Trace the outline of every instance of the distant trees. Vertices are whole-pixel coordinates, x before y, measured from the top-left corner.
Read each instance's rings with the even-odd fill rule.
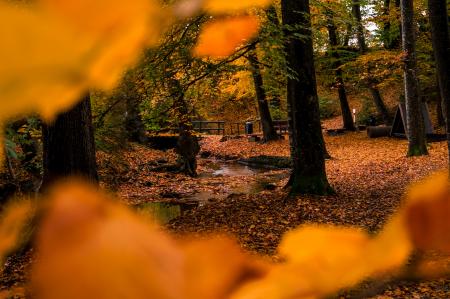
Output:
[[[373,100],[378,112],[382,117],[383,121],[386,125],[390,125],[391,121],[391,118],[382,98],[379,90],[374,83],[374,81],[371,75],[371,71],[370,68],[367,72],[369,74],[366,79],[366,84],[372,96]],[[361,11],[360,0],[352,0],[352,13],[356,27],[356,31],[357,41],[360,53],[361,54],[365,54],[368,50],[365,39],[364,31],[364,27],[362,23],[362,18]]]
[[[428,6],[432,37],[433,49],[437,72],[441,100],[443,104],[444,114],[446,121],[446,127],[448,146],[450,156],[450,41],[449,22],[447,12],[447,0],[428,0]]]
[[[43,168],[44,172],[41,190],[45,190],[50,184],[59,179],[71,176],[79,176],[97,184],[98,178],[95,155],[95,150],[94,135],[92,123],[91,107],[89,94],[86,94],[81,101],[68,111],[60,114],[56,118],[51,124],[43,124]]]
[[[419,93],[419,85],[416,72],[415,28],[414,23],[413,1],[409,0],[401,0],[402,39],[402,43],[404,66],[404,80],[405,94],[407,131],[408,141],[408,156],[418,156],[428,154],[427,149],[424,122],[421,105],[421,99]]]
[[[288,114],[291,156],[293,168],[288,185],[291,189],[291,194],[303,193],[318,194],[329,194],[332,190],[327,179],[325,168],[325,146],[321,128],[314,62],[311,32],[309,0],[282,0],[281,3],[283,24],[286,28],[286,59],[288,67],[295,72],[295,76],[288,76],[287,91]]]
[[[340,68],[342,64],[338,50],[339,45],[337,33],[337,29],[334,20],[334,14],[332,9],[326,6],[325,11],[327,24],[326,25],[328,31],[329,39],[329,46],[331,55],[333,60],[332,67],[335,73],[335,84],[338,91],[338,95],[342,114],[343,124],[344,129],[351,131],[355,131],[355,127],[347,98],[343,77],[343,73],[341,68]]]

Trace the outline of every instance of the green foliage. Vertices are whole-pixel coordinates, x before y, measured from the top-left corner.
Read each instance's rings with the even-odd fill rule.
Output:
[[[325,119],[333,117],[339,115],[339,106],[336,100],[331,99],[326,97],[319,97],[319,105],[320,115],[321,119]]]
[[[376,108],[374,105],[372,100],[366,97],[362,97],[362,109],[356,115],[356,122],[357,124],[366,125],[374,125],[380,123],[382,121],[380,117],[377,112]]]

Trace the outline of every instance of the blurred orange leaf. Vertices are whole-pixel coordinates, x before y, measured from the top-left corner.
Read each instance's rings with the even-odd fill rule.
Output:
[[[18,203],[14,202],[6,206],[1,216],[0,221],[0,263],[6,255],[7,254],[18,245],[20,239],[20,235],[25,225],[32,215],[32,204],[28,201],[22,201]]]
[[[423,250],[439,250],[445,252],[450,253],[450,185],[447,173],[438,173],[412,186],[407,194],[408,202],[405,208],[405,220],[413,242],[416,247]]]
[[[148,223],[122,206],[109,200],[94,189],[80,184],[65,183],[54,189],[50,195],[50,206],[38,236],[37,243],[39,258],[33,269],[32,288],[36,298],[50,299],[63,298],[67,299],[88,297],[97,299],[130,298],[163,298],[216,299],[225,298],[243,283],[264,275],[266,270],[266,265],[244,254],[236,243],[226,238],[216,238],[208,240],[188,242],[181,244],[175,242],[155,226]]]
[[[235,17],[219,20],[208,22],[202,29],[201,34],[194,50],[194,55],[199,56],[203,56],[222,57],[227,56],[233,53],[234,50],[246,40],[250,39],[259,29],[259,22],[256,16],[241,16],[239,17]]]
[[[205,0],[203,5],[205,10],[210,13],[214,14],[227,13],[236,11],[243,10],[253,7],[263,7],[268,5],[273,1],[269,0],[242,0],[238,1],[216,0]]]

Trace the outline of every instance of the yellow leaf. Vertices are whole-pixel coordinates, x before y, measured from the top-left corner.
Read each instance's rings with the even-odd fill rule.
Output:
[[[226,238],[216,238],[199,241],[186,241],[182,245],[175,242],[155,226],[150,224],[122,206],[110,201],[94,189],[80,184],[66,183],[57,187],[51,193],[48,211],[37,238],[37,248],[39,258],[32,271],[32,290],[36,298],[51,299],[65,299],[86,298],[86,293],[90,298],[103,299],[125,298],[192,299],[223,299],[245,282],[258,278],[266,273],[267,265],[243,253],[236,243]]]
[[[230,13],[231,12],[241,11],[253,7],[264,7],[268,5],[273,1],[269,0],[241,0],[237,1],[217,0],[205,0],[203,6],[206,11],[212,14]]]
[[[445,252],[450,253],[450,185],[447,173],[437,173],[411,187],[407,194],[407,203],[405,209],[405,223],[411,236],[412,241],[417,248],[424,250],[439,250]]]
[[[223,57],[232,54],[236,49],[241,44],[252,37],[259,30],[259,22],[256,16],[243,16],[239,17],[234,17],[221,20],[218,20],[207,23],[202,29],[200,37],[194,50],[194,55],[199,56]]]
[[[393,236],[403,227],[401,222],[396,222],[387,227],[387,231],[382,233],[379,237],[372,239],[365,233],[358,229],[333,227],[306,226],[288,233],[283,239],[279,248],[280,253],[286,260],[283,264],[275,265],[264,279],[247,284],[236,293],[232,298],[237,299],[319,298],[333,293],[343,288],[352,286],[361,280],[385,271],[392,270],[402,265],[408,257],[411,247],[408,242],[401,238],[397,240]],[[380,251],[384,249],[392,249],[392,251]]]
[[[186,298],[193,299],[222,299],[229,298],[230,294],[243,284],[248,281],[260,278],[267,272],[268,268],[264,263],[258,262],[249,255],[243,254],[238,244],[227,238],[214,237],[210,239],[190,242],[184,249],[186,256],[185,275],[187,279],[186,288]]]
[[[88,188],[82,185],[66,183],[56,188],[50,195],[50,206],[37,238],[37,247],[39,258],[32,270],[32,289],[36,298],[55,299],[74,299],[85,298],[108,299],[121,298],[146,299],[150,298],[171,299],[182,298],[181,292],[183,264],[182,252],[175,246],[174,242],[156,228],[149,225],[123,207],[109,200],[100,194],[93,188]]]
[[[32,214],[32,204],[28,201],[22,201],[18,203],[14,202],[8,205],[5,209],[1,217],[0,222],[0,263],[6,255],[17,245],[20,240],[20,235],[26,223],[30,218]]]
[[[3,2],[0,3],[0,33],[2,37],[2,47],[0,47],[0,98],[0,123],[15,116],[39,111],[47,120],[59,112],[68,109],[78,101],[79,95],[92,88],[111,88],[120,78],[125,68],[136,62],[143,47],[156,42],[161,31],[170,20],[165,11],[153,0],[108,1],[104,0],[92,1],[69,0],[65,1],[49,0],[42,0],[27,8],[19,8]]]

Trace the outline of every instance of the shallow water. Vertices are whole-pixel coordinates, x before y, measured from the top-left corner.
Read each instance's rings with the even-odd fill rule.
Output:
[[[227,192],[219,194],[208,190],[199,192],[179,199],[180,202],[153,202],[140,204],[135,206],[136,210],[141,214],[152,219],[156,219],[160,223],[164,224],[190,210],[196,207],[206,204],[211,201],[222,199],[232,194],[255,194],[267,189],[268,185],[274,184],[285,177],[284,173],[266,174],[271,169],[259,168],[255,168],[235,162],[227,162],[212,160],[207,160],[205,164],[206,168],[210,170],[200,174],[199,177],[232,177],[243,176],[242,184],[238,186],[230,188]],[[256,180],[247,181],[244,177],[254,177],[258,176]]]

